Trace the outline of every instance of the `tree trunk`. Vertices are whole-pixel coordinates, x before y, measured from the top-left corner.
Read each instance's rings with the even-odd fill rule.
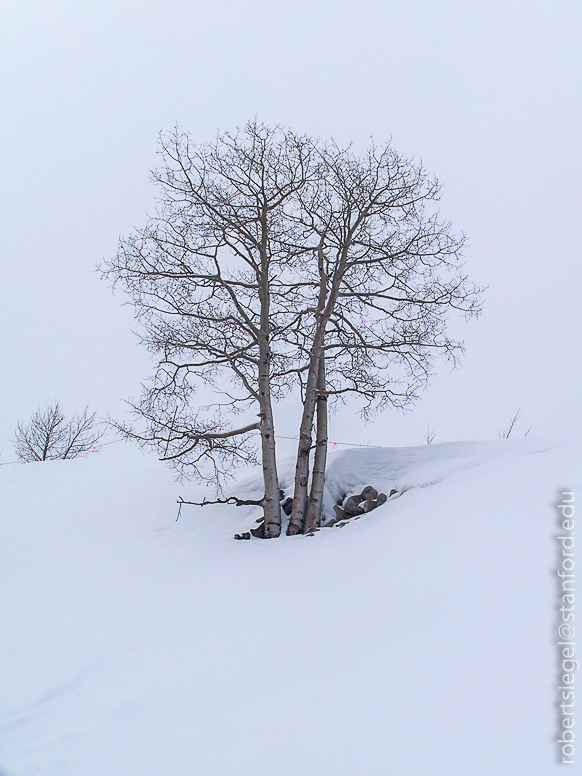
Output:
[[[311,488],[303,532],[311,533],[320,523],[323,501],[323,492],[325,481],[325,475],[327,455],[328,433],[328,419],[324,355],[322,354],[319,361],[318,384],[318,393],[316,411],[316,443]]]
[[[274,423],[271,396],[271,352],[270,337],[271,333],[269,271],[268,238],[269,233],[266,208],[263,208],[261,219],[262,229],[262,239],[260,249],[261,260],[260,262],[261,270],[257,277],[261,309],[260,316],[260,329],[258,339],[260,359],[259,364],[259,390],[260,424],[264,495],[263,511],[264,521],[264,530],[263,537],[266,539],[279,537],[281,532],[281,519],[280,492],[277,468]]]
[[[265,490],[263,506],[264,522],[264,538],[277,538],[281,532],[281,517],[280,494],[276,458],[276,451],[270,387],[270,350],[267,346],[265,355],[261,359],[259,382],[260,404],[260,422],[261,444],[263,477]]]
[[[317,380],[319,369],[319,361],[321,357],[321,347],[314,347],[306,387],[302,421],[300,428],[299,441],[295,477],[295,485],[293,501],[293,507],[286,535],[295,535],[303,532],[304,524],[307,510],[308,492],[309,466],[313,425],[317,400]]]
[[[292,513],[286,535],[295,535],[303,532],[307,510],[309,465],[313,425],[318,394],[319,365],[323,355],[327,324],[336,304],[345,269],[348,251],[351,244],[353,229],[344,244],[338,268],[334,271],[334,275],[329,292],[327,283],[329,279],[324,270],[322,242],[318,250],[318,257],[321,280],[317,314],[317,326],[312,346],[310,363],[306,386],[295,476],[295,487]]]

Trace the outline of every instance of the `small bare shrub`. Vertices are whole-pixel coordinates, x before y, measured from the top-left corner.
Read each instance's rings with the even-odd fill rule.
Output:
[[[59,459],[69,459],[87,455],[103,436],[105,432],[100,430],[95,420],[96,413],[89,414],[87,407],[79,414],[67,421],[58,402],[43,409],[37,409],[27,425],[22,421],[18,422],[15,434],[15,450],[17,458],[23,462],[41,461]]]

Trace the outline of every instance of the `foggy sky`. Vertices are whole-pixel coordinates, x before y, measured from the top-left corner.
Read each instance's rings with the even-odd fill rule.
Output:
[[[582,430],[580,409],[581,65],[582,9],[579,2],[397,0],[393,2],[172,1],[4,0],[0,14],[2,200],[1,207],[0,461],[14,460],[11,440],[17,419],[28,417],[37,406],[58,398],[71,413],[88,403],[102,414],[123,415],[122,399],[138,395],[140,382],[152,372],[151,361],[132,333],[132,310],[100,280],[95,265],[114,254],[119,236],[142,224],[153,209],[154,189],[148,173],[156,165],[157,133],[178,124],[200,141],[212,139],[217,130],[233,130],[253,117],[363,148],[371,134],[378,143],[392,137],[397,152],[419,159],[444,185],[441,211],[468,239],[466,270],[471,281],[488,287],[482,318],[469,323],[454,321],[451,330],[467,344],[462,367],[451,373],[446,363],[437,361],[434,382],[413,411],[403,416],[390,410],[364,428],[348,404],[332,421],[331,439],[375,444],[420,444],[427,423],[438,429],[435,440],[494,439],[519,407],[522,415],[516,434],[550,435]],[[280,418],[279,434],[295,434],[290,412]]]

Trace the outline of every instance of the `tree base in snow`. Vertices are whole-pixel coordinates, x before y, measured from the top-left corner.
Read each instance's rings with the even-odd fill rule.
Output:
[[[366,486],[360,494],[348,496],[341,505],[337,504],[333,506],[335,517],[326,522],[322,527],[342,527],[353,518],[357,519],[380,506],[399,491],[392,489],[388,495],[381,493],[371,486]],[[238,540],[249,540],[252,536],[263,539],[265,538],[264,518],[257,518],[258,526],[246,532],[234,534],[234,538]],[[291,513],[293,500],[290,496],[281,500],[281,508],[287,516]],[[317,527],[304,535],[312,536],[321,529]]]

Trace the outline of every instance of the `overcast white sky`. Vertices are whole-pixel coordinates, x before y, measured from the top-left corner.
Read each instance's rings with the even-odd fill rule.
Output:
[[[59,0],[4,0],[0,14],[2,200],[0,300],[0,446],[5,461],[14,459],[10,441],[17,418],[29,416],[37,405],[59,398],[69,412],[89,403],[103,414],[122,415],[122,398],[138,395],[140,381],[151,372],[150,360],[131,332],[133,315],[97,276],[95,265],[114,253],[118,236],[143,223],[154,193],[148,171],[156,165],[157,132],[178,123],[200,140],[210,139],[218,129],[234,129],[256,114],[264,121],[362,146],[371,133],[379,143],[391,135],[397,151],[420,159],[444,184],[442,211],[469,239],[467,270],[472,281],[489,287],[483,315],[478,321],[454,324],[454,332],[467,343],[463,367],[451,373],[445,362],[416,408],[405,416],[387,411],[367,428],[355,423],[353,410],[345,407],[332,423],[333,439],[382,444],[419,444],[427,423],[437,427],[436,441],[495,438],[514,412],[521,407],[520,435],[533,423],[533,436],[580,431],[581,140],[582,8],[579,0],[492,0],[294,1]],[[287,413],[280,421],[280,434],[295,433]]]

